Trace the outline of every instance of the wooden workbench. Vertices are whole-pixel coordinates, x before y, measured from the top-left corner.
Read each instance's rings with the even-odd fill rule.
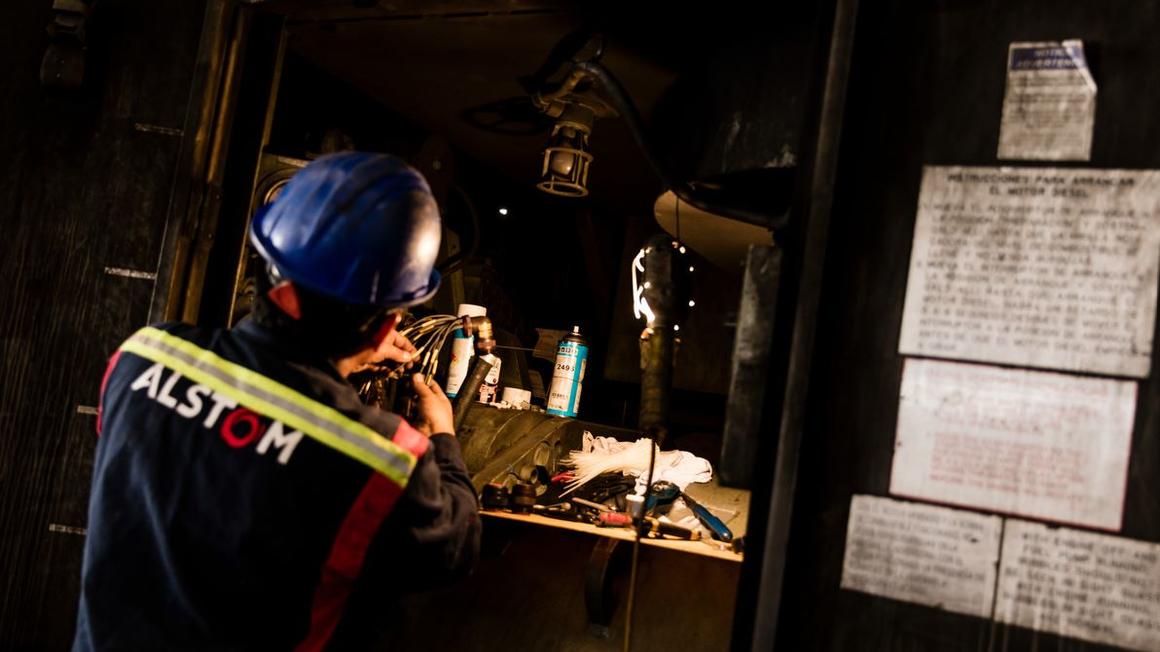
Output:
[[[735,538],[744,536],[747,521],[750,491],[721,487],[714,481],[691,485],[685,490],[691,497],[707,507],[711,507],[733,532]],[[589,524],[547,517],[535,514],[515,514],[504,511],[482,511],[483,515],[492,519],[523,523],[534,526],[555,528],[632,542],[636,535],[628,528],[600,527]],[[642,545],[650,546],[737,562],[743,559],[742,555],[703,541],[689,541],[673,539],[641,537]],[[722,515],[720,510],[734,511],[736,515],[730,518]]]

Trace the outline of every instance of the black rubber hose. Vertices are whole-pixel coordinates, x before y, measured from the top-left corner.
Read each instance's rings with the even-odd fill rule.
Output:
[[[775,216],[735,207],[716,204],[701,197],[690,183],[676,180],[664,167],[656,157],[647,140],[643,121],[636,107],[619,81],[603,65],[589,61],[577,63],[574,68],[599,81],[606,94],[613,102],[628,126],[633,138],[658,177],[680,200],[701,210],[772,230],[784,226],[787,221],[786,216]]]
[[[467,414],[475,403],[479,390],[487,375],[494,365],[477,355],[472,358],[467,376],[459,389],[454,406],[454,423],[457,433]]]

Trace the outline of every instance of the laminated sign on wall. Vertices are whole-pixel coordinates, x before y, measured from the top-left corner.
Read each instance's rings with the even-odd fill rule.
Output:
[[[1011,43],[1008,55],[1006,89],[1002,111],[998,155],[999,159],[1090,161],[1097,89],[1084,54],[1083,43],[1079,39],[1059,42],[1033,42]]]
[[[928,166],[923,173],[900,339],[900,352],[907,354],[1139,377],[1149,375],[1160,257],[1160,171]]]
[[[894,494],[1117,531],[1121,525],[1136,400],[1136,382],[930,360],[907,359],[903,375],[890,489]]]
[[[944,609],[950,611],[986,618],[991,616],[1001,525],[1001,518],[947,508],[906,502],[868,495],[854,495],[851,502],[841,584],[841,588]]]
[[[1160,651],[1160,545],[1009,519],[1006,523],[995,609],[995,620],[1040,631],[1138,650]]]

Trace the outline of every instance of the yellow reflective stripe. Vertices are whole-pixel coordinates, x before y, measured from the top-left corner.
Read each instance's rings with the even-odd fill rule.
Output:
[[[200,362],[207,363],[246,384],[291,403],[330,425],[352,433],[366,440],[375,447],[382,448],[389,454],[414,459],[412,454],[362,423],[351,419],[335,409],[313,400],[290,388],[248,368],[228,361],[188,341],[155,328],[147,327],[140,330],[136,335],[148,340],[153,340],[177,349]]]
[[[167,365],[179,372],[256,410],[279,420],[324,444],[363,462],[404,486],[416,459],[410,453],[376,434],[373,430],[330,409],[336,416],[360,427],[344,429],[343,424],[320,418],[316,407],[326,407],[294,391],[246,368],[229,362],[186,341],[150,328],[148,333],[138,333],[121,348]],[[253,380],[266,380],[265,387],[257,387]],[[161,333],[166,341],[158,341],[157,333]],[[188,346],[173,346],[175,340]]]
[[[259,412],[276,419],[325,445],[341,452],[381,472],[401,486],[405,486],[416,461],[413,454],[359,422],[290,388],[240,365],[228,361],[183,339],[150,327],[141,330],[122,345],[122,349],[163,364],[201,384],[222,393]]]

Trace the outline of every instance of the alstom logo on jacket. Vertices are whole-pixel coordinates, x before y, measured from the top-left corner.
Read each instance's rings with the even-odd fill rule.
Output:
[[[248,408],[239,406],[237,400],[197,383],[189,384],[184,393],[174,396],[173,391],[183,375],[155,362],[129,385],[132,392],[144,392],[148,398],[173,411],[180,417],[201,423],[204,428],[217,431],[223,441],[232,448],[243,448],[257,442],[255,452],[263,456],[272,448],[278,450],[277,461],[284,466],[290,459],[303,436],[302,432],[289,429],[279,420],[270,420],[268,425],[263,423],[264,418]]]
[[[427,437],[409,427],[398,427],[390,438],[384,437],[370,427],[259,372],[226,359],[214,352],[154,327],[147,327],[138,331],[122,344],[120,351],[131,353],[155,363],[131,383],[130,392],[144,392],[146,396],[185,419],[198,419],[205,428],[214,429],[229,446],[240,448],[256,442],[256,451],[264,456],[272,447],[279,450],[278,461],[285,465],[304,436],[362,463],[387,477],[399,491],[405,487],[413,468],[428,446]],[[173,393],[182,377],[193,383],[182,392]]]

